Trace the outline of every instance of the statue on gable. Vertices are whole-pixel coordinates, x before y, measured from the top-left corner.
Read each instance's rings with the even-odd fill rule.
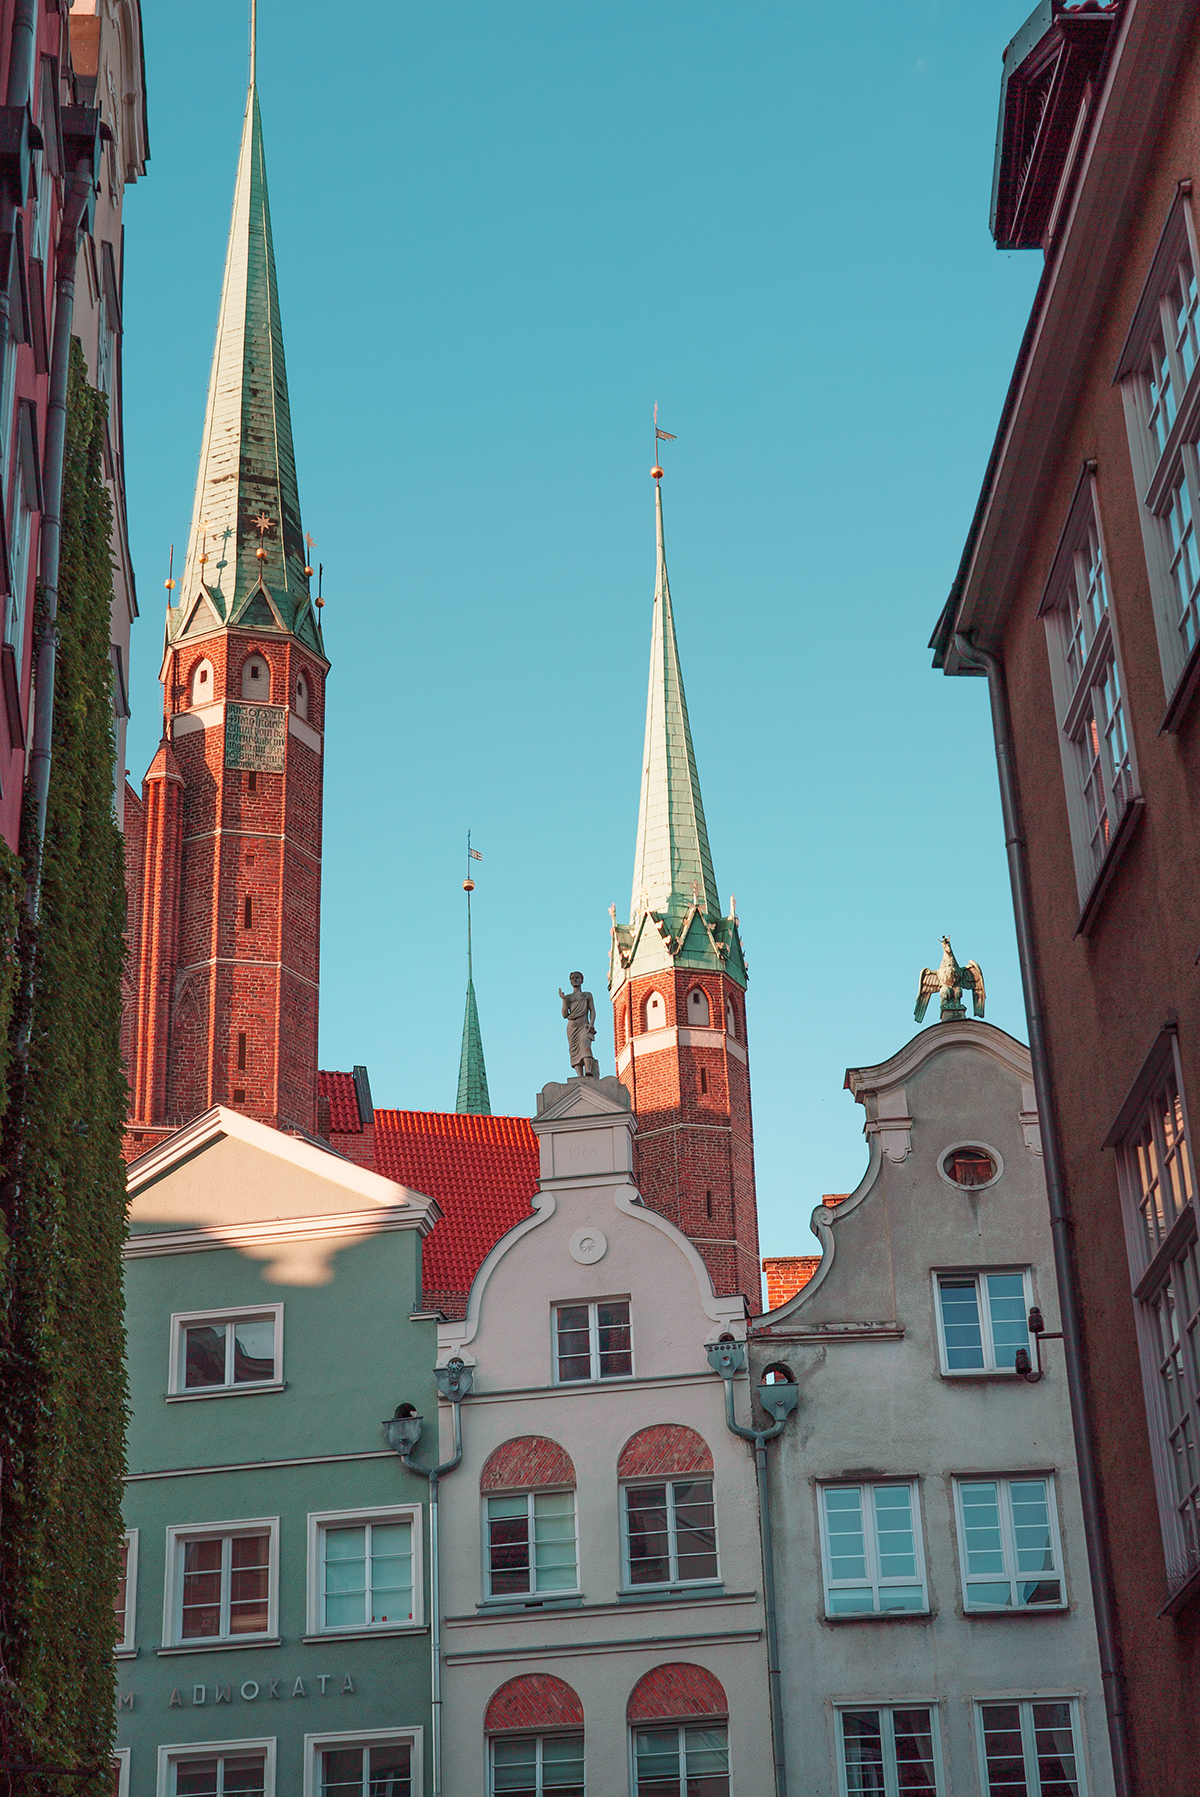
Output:
[[[560,987],[559,994],[562,1005],[562,1016],[566,1020],[570,1062],[575,1073],[581,1077],[599,1078],[598,1063],[591,1052],[596,1032],[594,999],[590,992],[583,990],[583,973],[574,971],[570,975],[571,992],[565,994]]]

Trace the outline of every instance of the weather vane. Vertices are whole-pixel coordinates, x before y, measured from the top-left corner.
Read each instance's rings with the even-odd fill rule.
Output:
[[[652,479],[661,480],[664,472],[658,461],[658,445],[660,441],[677,441],[675,434],[665,432],[658,427],[658,402],[654,403],[654,436],[655,440],[654,463],[652,470]]]
[[[260,540],[259,545],[255,553],[260,562],[267,559],[267,550],[265,544],[265,538],[267,531],[273,528],[273,522],[266,513],[262,512],[252,521],[258,532]]]
[[[177,583],[173,575],[173,561],[174,545],[170,545],[168,577],[164,583],[168,593],[172,593]]]

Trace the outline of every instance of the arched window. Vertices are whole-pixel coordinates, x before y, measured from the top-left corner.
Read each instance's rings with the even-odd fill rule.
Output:
[[[194,707],[212,702],[215,697],[215,683],[212,663],[207,659],[202,659],[192,671],[191,682],[190,704]]]
[[[300,672],[297,676],[295,690],[295,709],[298,716],[302,719],[307,720],[309,713],[309,688],[307,679],[304,673]]]
[[[638,1431],[626,1443],[618,1459],[624,1529],[624,1584],[627,1589],[653,1588],[661,1590],[715,1584],[719,1578],[711,1451],[701,1435],[683,1424],[659,1424]]]
[[[255,652],[249,656],[243,664],[241,675],[241,691],[243,699],[266,703],[270,703],[270,671],[264,656]]]
[[[646,997],[643,1006],[643,1027],[647,1031],[665,1027],[667,1019],[665,1001],[662,994],[655,990]]]
[[[650,1793],[697,1790],[709,1797],[728,1797],[728,1701],[720,1680],[709,1669],[693,1663],[675,1662],[656,1666],[636,1683],[627,1702],[627,1724],[631,1729],[636,1797],[650,1797]]]
[[[687,1002],[687,1022],[691,1027],[709,1027],[711,1022],[711,1011],[708,997],[701,987],[694,987],[689,992]]]
[[[509,1680],[494,1693],[484,1713],[489,1752],[489,1797],[502,1797],[503,1793],[523,1793],[530,1797],[579,1797],[584,1788],[584,1713],[578,1694],[563,1679],[549,1673],[526,1674]]]
[[[575,1501],[576,1474],[570,1455],[551,1439],[526,1435],[503,1443],[489,1455],[481,1474],[486,1543],[485,1576],[487,1597],[534,1598],[553,1592],[575,1592],[578,1588]]]
[[[738,1035],[738,1025],[737,1012],[732,997],[727,995],[725,1000],[726,1028],[728,1034],[736,1039]]]

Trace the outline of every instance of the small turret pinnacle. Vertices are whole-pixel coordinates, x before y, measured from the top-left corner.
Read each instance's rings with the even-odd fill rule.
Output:
[[[631,927],[647,909],[665,918],[675,930],[694,901],[714,923],[721,916],[688,717],[666,567],[660,469],[654,469],[657,553],[657,564],[643,767],[631,907]]]

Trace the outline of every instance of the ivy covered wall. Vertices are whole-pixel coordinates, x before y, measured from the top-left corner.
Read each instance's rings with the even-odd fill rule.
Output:
[[[0,1050],[4,1057],[0,1148],[0,1703],[0,1792],[59,1797],[64,1790],[108,1793],[107,1779],[64,1778],[15,1767],[108,1767],[115,1696],[112,1655],[125,1415],[120,1261],[125,1229],[125,1184],[120,1142],[127,1098],[119,1048],[124,892],[121,841],[113,810],[114,736],[110,683],[111,505],[103,480],[104,396],[89,387],[78,341],[72,343],[64,473],[53,754],[39,924],[16,929],[34,837],[27,805],[20,862],[0,845]],[[18,1050],[23,1028],[29,1029],[27,1062]]]

